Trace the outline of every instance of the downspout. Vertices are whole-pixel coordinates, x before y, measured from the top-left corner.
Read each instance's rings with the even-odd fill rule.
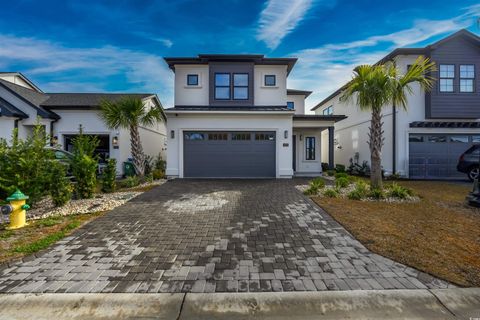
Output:
[[[18,120],[18,118],[14,120],[14,128],[17,129],[18,129],[19,118]]]
[[[50,122],[50,146],[54,146],[53,142],[54,138],[53,140],[54,134],[54,123],[59,120],[57,119],[56,119]]]
[[[392,108],[392,155],[392,174],[396,174],[396,107],[395,103],[393,103]]]

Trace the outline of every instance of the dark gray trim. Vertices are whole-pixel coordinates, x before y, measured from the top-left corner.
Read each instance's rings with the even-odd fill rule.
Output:
[[[207,106],[176,106],[173,108],[169,108],[164,111],[286,111],[290,112],[293,111],[284,106],[226,106],[217,106],[213,107]]]
[[[316,158],[317,144],[317,140],[315,136],[305,136],[304,140],[305,140],[304,150],[305,152],[305,160],[308,161],[315,161],[317,157]],[[308,148],[308,142],[306,142],[310,139],[313,139],[313,158],[308,158],[308,156],[309,152],[307,150],[312,148]]]
[[[395,102],[392,106],[392,171],[394,175],[396,172],[396,127],[397,129],[396,120],[397,117],[396,112],[397,108],[396,107]]]
[[[198,81],[199,75],[197,74],[187,74],[187,86],[198,86]],[[197,83],[191,84],[190,83],[190,77],[195,77],[196,81],[195,82]]]
[[[251,62],[211,62],[209,69],[209,103],[210,107],[223,106],[250,106],[254,105],[254,64]],[[233,74],[248,74],[248,99],[233,99]],[[215,99],[215,78],[216,74],[230,74],[230,99]]]
[[[292,89],[287,89],[287,95],[304,95],[305,97],[305,99],[313,92],[311,91],[302,90]]]
[[[28,118],[28,115],[19,109],[17,108],[9,102],[1,97],[0,98],[0,116],[4,116],[21,118],[23,119]]]
[[[24,75],[20,72],[0,72],[0,74],[9,75],[14,75],[18,76],[32,87],[40,93],[43,93],[43,91],[38,87],[30,80]]]
[[[347,116],[343,115],[293,115],[293,120],[306,121],[312,120],[327,121],[333,121],[337,122],[343,120],[347,118]]]
[[[409,127],[414,128],[480,128],[480,122],[474,121],[418,121],[414,122],[410,122]]]
[[[287,65],[287,75],[289,74],[296,62],[298,58],[267,58],[263,55],[255,54],[200,54],[196,57],[164,57],[164,59],[168,65],[171,70],[175,71],[175,65],[190,64],[208,64],[212,62],[250,62],[256,65]]]
[[[329,154],[328,156],[329,162],[328,161],[329,169],[333,170],[335,166],[334,161],[334,127],[332,126],[330,127],[328,127],[328,131],[329,149]]]

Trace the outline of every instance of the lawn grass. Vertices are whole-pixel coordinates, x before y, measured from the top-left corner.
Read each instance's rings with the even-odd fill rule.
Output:
[[[70,234],[74,230],[86,223],[104,214],[102,211],[97,213],[74,215],[62,217],[64,216],[51,217],[30,222],[30,224],[22,229],[12,230],[5,230],[6,225],[0,226],[0,263],[4,262],[37,252],[46,248]]]
[[[313,197],[314,201],[331,215],[367,247],[372,251],[430,274],[462,286],[480,286],[480,209],[468,207],[465,203],[465,197],[470,190],[470,186],[446,182],[414,181],[402,181],[398,183],[411,189],[421,198],[421,202],[411,203],[394,203],[359,201],[346,199]]]

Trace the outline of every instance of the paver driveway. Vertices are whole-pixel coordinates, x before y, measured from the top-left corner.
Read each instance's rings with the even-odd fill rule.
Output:
[[[140,196],[80,229],[38,257],[0,271],[0,292],[173,292],[280,291],[422,288],[443,288],[449,284],[370,252],[327,214],[299,192],[294,185],[304,180],[177,180],[166,183]]]

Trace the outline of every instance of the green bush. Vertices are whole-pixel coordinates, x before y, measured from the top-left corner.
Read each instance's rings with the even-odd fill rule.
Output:
[[[361,181],[358,181],[356,185],[354,190],[347,194],[347,197],[352,200],[360,200],[366,197],[367,196],[369,191],[368,186],[365,182]]]
[[[339,173],[335,173],[335,175],[334,175],[336,179],[341,178],[349,178],[349,175],[347,173],[343,172],[337,172]]]
[[[325,180],[319,177],[316,178],[311,181],[310,180],[310,185],[314,185],[318,187],[320,189],[324,187],[325,187]]]
[[[0,139],[0,198],[6,198],[18,188],[29,197],[28,203],[33,204],[50,193],[51,180],[52,176],[50,172],[51,163],[55,161],[53,153],[44,147],[49,144],[49,140],[46,134],[43,126],[37,124],[34,126],[32,135],[24,140],[18,138],[18,130],[14,129],[10,143],[3,139]]]
[[[335,180],[335,184],[337,188],[343,188],[347,187],[350,183],[349,179],[346,177],[341,177]]]
[[[165,172],[166,166],[166,161],[162,159],[162,157],[160,153],[159,153],[155,160],[154,160],[153,164],[153,168],[159,170],[163,170],[161,171]]]
[[[395,183],[393,183],[387,187],[387,196],[401,199],[405,199],[408,197],[413,195],[413,191],[409,189]]]
[[[107,164],[103,172],[102,179],[102,191],[107,193],[114,192],[116,187],[116,183],[115,182],[117,173],[116,170],[116,159],[110,158],[107,162]]]
[[[151,183],[154,181],[153,173],[148,173],[150,174],[146,174],[144,177],[144,181],[146,182]]]
[[[314,185],[310,185],[304,192],[305,195],[314,195],[318,194],[319,190],[318,186]]]
[[[368,193],[368,197],[370,197],[376,199],[383,199],[385,198],[385,194],[383,190],[378,188],[374,188],[369,190],[371,191]]]
[[[130,176],[123,180],[122,182],[122,186],[125,188],[132,188],[139,185],[140,184],[140,180],[139,180],[138,176]]]
[[[345,165],[340,164],[336,164],[335,167],[336,172],[345,172],[346,167],[345,166]]]
[[[335,175],[335,171],[333,170],[328,170],[326,171],[328,176],[334,176]]]
[[[156,180],[163,179],[165,176],[165,172],[163,170],[159,169],[154,169],[152,172],[152,176],[154,180]]]
[[[339,191],[336,189],[332,188],[328,188],[323,192],[324,196],[331,198],[337,198],[339,195]]]
[[[97,159],[94,155],[94,151],[100,142],[96,136],[92,136],[84,135],[81,130],[79,135],[73,139],[73,149],[72,172],[77,181],[75,188],[75,193],[78,198],[92,198],[95,192],[97,183],[96,175],[98,166]]]
[[[63,206],[71,200],[72,196],[73,187],[70,181],[66,176],[67,169],[64,164],[53,160],[50,164],[50,175],[51,173],[50,187],[49,188],[53,203],[57,206]]]

